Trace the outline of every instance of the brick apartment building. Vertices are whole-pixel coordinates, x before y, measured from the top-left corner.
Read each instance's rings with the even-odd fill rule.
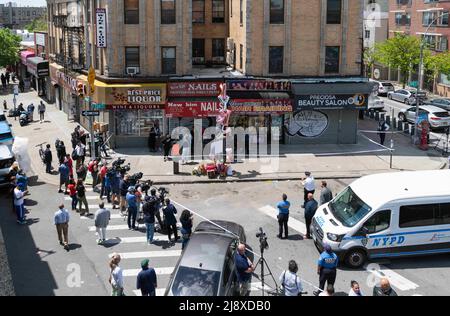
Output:
[[[41,7],[17,6],[11,2],[4,4],[0,4],[0,27],[7,27],[13,29],[22,29],[28,24],[34,20],[38,18],[42,17],[46,15],[46,7]]]
[[[48,0],[50,76],[54,86],[57,106],[84,125],[88,124],[78,113],[87,106],[79,96],[79,84],[86,84],[86,49],[84,31],[86,21],[89,32],[89,51],[91,62],[97,73],[96,90],[93,98],[96,108],[101,111],[100,121],[108,124],[115,146],[133,146],[145,144],[150,129],[157,121],[166,133],[178,126],[192,127],[194,119],[203,119],[203,127],[215,125],[215,118],[222,106],[218,99],[220,83],[225,83],[231,100],[228,107],[233,111],[232,124],[246,127],[253,126],[278,128],[281,141],[285,143],[355,143],[358,111],[366,105],[370,86],[362,77],[363,15],[364,6],[360,0],[191,0],[86,0],[82,1]],[[299,124],[307,124],[306,133],[300,132]]]
[[[399,33],[411,35],[419,37],[428,43],[430,48],[437,52],[447,51],[449,49],[450,29],[449,21],[450,1],[446,0],[390,0],[390,37],[394,36],[395,33]],[[440,75],[437,91],[440,95],[450,97],[450,78],[446,78]],[[417,79],[417,75],[411,77]]]

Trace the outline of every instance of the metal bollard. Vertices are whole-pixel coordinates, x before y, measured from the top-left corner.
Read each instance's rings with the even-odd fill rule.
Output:
[[[381,113],[377,112],[375,114],[375,120],[378,121],[380,120],[380,114]]]
[[[173,164],[173,174],[176,175],[180,174],[179,161],[175,161],[174,159]]]

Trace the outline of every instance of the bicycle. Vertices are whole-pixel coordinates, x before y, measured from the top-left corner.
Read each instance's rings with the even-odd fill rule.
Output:
[[[39,144],[35,147],[39,147],[39,155],[41,159],[43,164],[45,164],[45,151],[43,147],[44,144],[46,144],[46,142]]]

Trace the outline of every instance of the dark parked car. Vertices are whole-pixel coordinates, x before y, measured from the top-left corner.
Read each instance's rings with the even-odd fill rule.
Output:
[[[239,242],[245,243],[246,239],[243,227],[234,223],[223,221],[212,221],[223,229],[209,222],[201,222],[193,233],[174,270],[165,293],[166,296],[235,296],[238,292],[238,286],[234,258]]]
[[[428,105],[433,105],[437,107],[441,108],[445,110],[450,111],[450,98],[441,98],[437,99],[434,99],[425,103]]]

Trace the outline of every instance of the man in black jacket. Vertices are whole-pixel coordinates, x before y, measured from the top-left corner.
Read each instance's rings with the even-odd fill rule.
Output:
[[[51,162],[52,164],[52,153],[50,149],[50,144],[47,144],[46,149],[44,152],[44,160],[46,167],[46,173],[50,174],[52,169]]]
[[[382,278],[380,282],[380,286],[375,286],[373,292],[373,296],[398,296],[396,292],[391,288],[389,280],[386,278]]]

